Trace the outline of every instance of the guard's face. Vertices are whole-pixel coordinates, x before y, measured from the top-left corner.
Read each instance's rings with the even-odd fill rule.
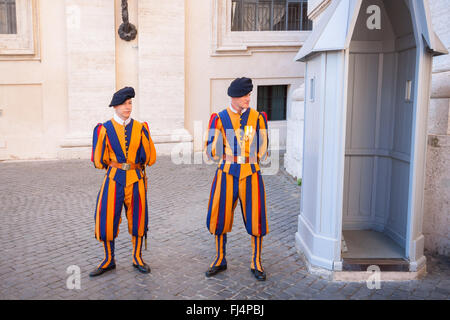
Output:
[[[118,116],[124,119],[128,119],[130,117],[132,110],[132,99],[127,99],[123,104],[116,106],[115,105],[115,110]]]
[[[238,111],[241,111],[246,109],[249,108],[251,97],[251,92],[246,95],[241,97],[233,98],[232,97],[232,102],[235,107],[239,109]]]

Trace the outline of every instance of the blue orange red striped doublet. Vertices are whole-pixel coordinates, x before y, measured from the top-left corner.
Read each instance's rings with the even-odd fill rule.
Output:
[[[101,169],[107,169],[106,173],[110,178],[124,186],[129,185],[143,178],[142,172],[138,169],[127,171],[108,166],[111,162],[124,163],[142,164],[150,166],[156,161],[156,153],[154,145],[150,135],[148,124],[146,122],[142,123],[132,119],[130,123],[125,127],[113,119],[101,124],[99,124],[94,128],[91,160],[96,168]]]
[[[253,109],[249,108],[242,115],[232,112],[229,108],[221,111],[222,112],[212,114],[209,122],[207,139],[205,143],[205,149],[207,157],[218,162],[218,168],[241,179],[260,170],[259,162],[267,157],[268,141],[267,115],[263,112],[260,113]],[[223,158],[224,155],[231,157],[241,157],[250,159],[249,163],[241,163],[230,162]]]
[[[146,182],[145,173],[142,169],[124,170],[109,166],[110,162],[152,165],[156,159],[155,147],[150,136],[148,125],[132,119],[130,123],[125,127],[113,120],[97,125],[94,130],[92,156],[91,160],[96,168],[105,169],[106,173],[98,195],[95,211],[95,236],[100,241],[112,241],[118,236],[121,219],[121,210],[125,207],[129,233],[139,238],[146,234],[148,226],[148,207],[146,195]]]

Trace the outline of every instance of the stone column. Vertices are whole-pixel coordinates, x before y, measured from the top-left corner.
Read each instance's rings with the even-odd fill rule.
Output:
[[[424,210],[423,232],[425,239],[425,248],[432,252],[445,255],[450,255],[450,223],[449,219],[450,205],[450,90],[450,55],[435,57],[433,61],[433,74],[432,78],[428,125],[428,142]],[[446,0],[430,0],[430,6],[434,30],[450,52],[450,27],[448,20],[450,9]]]
[[[139,81],[140,103],[140,120],[148,121],[152,137],[155,143],[158,154],[170,154],[175,145],[179,150],[180,144],[187,144],[191,149],[192,143],[192,137],[185,128],[185,0],[162,1],[158,0],[141,0],[139,4]]]
[[[67,103],[68,113],[67,131],[61,142],[61,148],[58,154],[58,158],[89,158],[92,135],[92,130],[98,122],[104,122],[111,117],[111,111],[108,106],[115,89],[115,50],[114,1],[65,0],[66,17],[67,77],[68,88],[67,89],[68,99]]]
[[[290,109],[287,113],[287,124],[286,151],[284,163],[286,171],[297,179],[302,177],[303,140],[304,118],[304,98],[305,92],[304,84],[303,84],[292,93],[292,101],[290,105]]]

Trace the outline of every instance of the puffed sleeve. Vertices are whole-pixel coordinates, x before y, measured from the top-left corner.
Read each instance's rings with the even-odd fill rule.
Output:
[[[150,135],[150,131],[147,122],[144,122],[143,125],[141,138],[143,151],[141,154],[141,163],[143,163],[149,166],[153,165],[156,161],[156,150],[153,142]]]
[[[220,160],[223,155],[223,145],[222,128],[222,124],[220,118],[217,113],[213,113],[210,118],[207,134],[207,139],[205,143],[205,151],[209,159],[217,161]]]
[[[257,147],[257,155],[259,160],[264,160],[267,158],[268,154],[268,143],[269,145],[268,132],[267,115],[265,112],[261,112],[258,118],[258,125],[259,129],[257,135],[258,140]]]
[[[101,169],[106,169],[110,163],[109,150],[107,146],[107,141],[106,128],[99,122],[94,129],[93,134],[92,153],[91,160],[96,168]]]

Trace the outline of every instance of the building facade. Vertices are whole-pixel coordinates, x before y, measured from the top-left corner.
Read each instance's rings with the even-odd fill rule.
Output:
[[[91,132],[95,125],[110,118],[113,112],[108,106],[113,93],[124,86],[133,86],[137,92],[134,102],[133,118],[148,122],[159,154],[169,154],[175,150],[201,151],[203,135],[211,112],[219,110],[230,103],[225,91],[230,81],[239,76],[251,77],[256,85],[251,106],[268,112],[272,127],[281,130],[281,148],[285,148],[287,111],[292,93],[302,82],[303,66],[293,61],[295,54],[309,34],[312,26],[307,17],[307,0],[250,1],[246,0],[179,0],[167,1],[145,0],[134,1],[80,0],[1,0],[0,5],[0,145],[0,160],[57,158],[62,159],[90,157]],[[121,39],[118,30],[123,21],[122,4],[126,4],[129,22],[136,26],[137,34],[135,39],[128,41]]]

